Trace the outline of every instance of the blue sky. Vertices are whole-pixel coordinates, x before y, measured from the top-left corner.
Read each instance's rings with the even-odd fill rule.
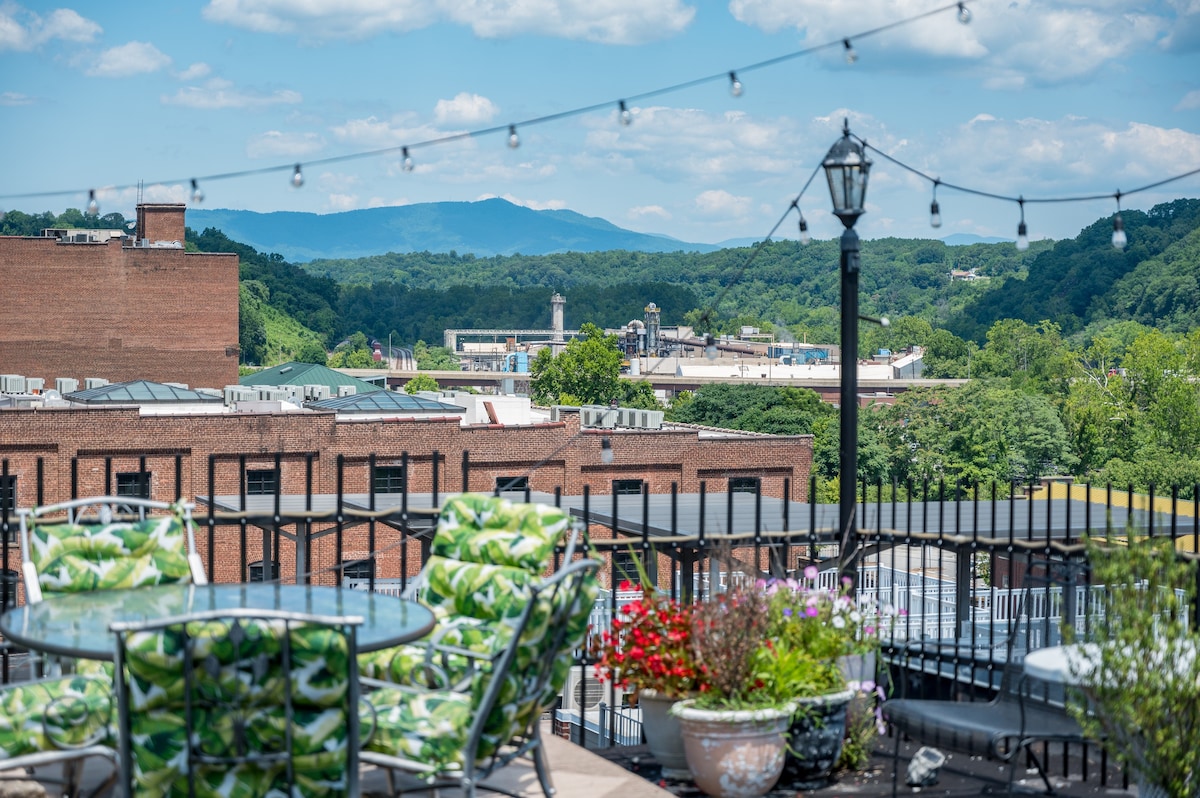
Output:
[[[34,212],[86,207],[88,189],[95,189],[102,211],[134,212],[139,181],[146,201],[191,201],[189,178],[280,167],[261,175],[200,181],[204,208],[320,212],[431,201],[472,201],[497,196],[537,209],[568,209],[636,230],[707,243],[764,236],[784,213],[840,132],[843,118],[871,144],[934,177],[994,194],[1039,198],[1114,193],[1200,168],[1200,2],[1196,0],[1089,0],[983,0],[967,3],[973,19],[962,25],[953,9],[876,36],[851,39],[859,60],[848,65],[840,45],[752,71],[744,67],[921,14],[946,4],[931,0],[489,0],[232,0],[58,4],[0,0],[0,206]],[[957,233],[1015,237],[1018,205],[940,189],[942,228],[929,227],[930,183],[876,157],[861,236],[936,237]],[[424,142],[595,105],[603,109],[519,129],[520,147],[511,149],[503,132],[412,149],[413,169],[405,172],[399,153],[303,166],[304,186],[291,187],[291,165]],[[1065,238],[1116,208],[1111,200],[1025,206],[1030,238]],[[820,175],[799,203],[815,238],[831,238],[840,230]],[[633,123],[619,124],[617,100],[736,69],[745,91],[734,98],[726,78],[628,103]],[[1144,208],[1169,199],[1200,196],[1199,175],[1123,200],[1123,208]],[[797,236],[794,213],[777,237]]]

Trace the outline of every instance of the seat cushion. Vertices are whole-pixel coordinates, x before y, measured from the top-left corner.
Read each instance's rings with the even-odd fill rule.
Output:
[[[10,685],[0,690],[0,757],[13,757],[94,743],[112,744],[111,724],[115,719],[111,680],[79,674],[64,677]]]
[[[459,561],[441,556],[432,556],[425,565],[426,582],[418,598],[441,617],[465,616],[488,621],[513,621],[521,614],[530,596],[530,586],[537,578],[533,572],[516,567]]]
[[[368,699],[375,708],[375,730],[366,746],[368,750],[412,760],[443,770],[461,767],[463,763],[463,752],[474,715],[473,700],[469,694],[444,691],[414,693],[394,688],[382,688],[369,694]],[[489,755],[481,746],[479,759]],[[370,721],[364,718],[362,724],[365,729]]]
[[[550,506],[532,503],[513,503],[505,499],[473,494],[466,494],[447,501],[443,507],[431,547],[432,554],[456,560],[521,568],[541,574],[550,568],[553,549],[558,544],[569,524],[569,517],[563,510]]]
[[[471,663],[462,655],[428,648],[430,643],[435,642],[442,646],[465,649],[489,658],[508,645],[512,638],[512,631],[510,627],[464,616],[442,618],[433,632],[416,642],[366,653],[359,655],[359,671],[362,676],[413,686],[436,688],[457,684],[468,672]],[[437,670],[427,672],[427,656]]]
[[[106,524],[65,524],[35,525],[30,532],[30,558],[38,575],[38,581],[45,595],[125,588],[190,581],[191,573],[187,558],[186,532],[181,517],[171,515],[135,522],[117,522]]]

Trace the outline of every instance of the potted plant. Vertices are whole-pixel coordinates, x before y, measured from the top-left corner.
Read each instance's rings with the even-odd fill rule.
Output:
[[[1200,722],[1200,636],[1196,631],[1196,562],[1179,556],[1170,538],[1140,539],[1130,535],[1127,541],[1086,541],[1093,585],[1104,585],[1103,619],[1093,625],[1085,644],[1071,647],[1068,661],[1076,693],[1069,707],[1088,738],[1105,740],[1107,749],[1133,773],[1139,785],[1139,795],[1160,798],[1195,798],[1200,795],[1200,747],[1195,744]],[[1063,629],[1066,638],[1075,637],[1073,627]]]
[[[652,755],[662,767],[664,778],[690,779],[678,718],[669,714],[670,707],[678,700],[694,696],[704,682],[704,677],[697,665],[691,647],[692,606],[643,587],[639,598],[619,608],[609,630],[602,634],[594,651],[597,677],[602,680],[610,678],[620,687],[636,690],[646,739]],[[635,587],[624,581],[618,589],[627,592]]]

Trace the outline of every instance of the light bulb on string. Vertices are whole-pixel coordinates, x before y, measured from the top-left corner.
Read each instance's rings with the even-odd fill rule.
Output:
[[[1028,233],[1023,211],[1024,205],[1024,200],[1019,198],[1020,214],[1020,219],[1018,227],[1018,233],[1015,246],[1018,251],[1024,251],[1028,249],[1029,245]]]
[[[965,3],[959,2],[957,5],[957,17],[959,22],[964,25],[969,24],[972,18],[972,13]]]
[[[806,220],[800,212],[798,225],[799,231],[799,238],[801,245],[808,245],[811,241],[811,237],[808,230],[808,225]]]
[[[936,190],[941,180],[935,180],[933,186],[933,196],[930,208],[930,223],[932,228],[941,228],[942,222],[939,205],[936,198]]]
[[[1119,190],[1115,196],[1117,204],[1117,211],[1113,219],[1113,232],[1111,241],[1114,248],[1118,250],[1123,250],[1127,244],[1127,237],[1124,228],[1123,220],[1120,210],[1120,200],[1121,194]]]
[[[509,126],[508,146],[513,149],[519,148],[520,140],[514,124]]]
[[[298,162],[294,167],[294,172],[291,181],[293,187],[298,188],[302,187],[304,182],[304,178],[301,170],[301,166]]]
[[[718,350],[714,336],[710,333],[706,333],[704,336],[705,350],[705,355],[708,360],[716,360],[718,356]]]
[[[601,438],[601,444],[600,459],[603,464],[611,464],[614,459],[614,455],[611,438],[608,435]]]
[[[6,215],[6,211],[2,208],[0,208],[0,222],[1,220],[2,222]]]
[[[844,51],[844,55],[845,59],[848,64],[854,64],[857,60],[858,56],[849,39],[843,39]]]
[[[414,163],[407,146],[402,146],[402,169],[406,172],[412,172],[414,168]]]
[[[619,115],[620,123],[624,126],[630,126],[633,120],[632,114],[628,109],[625,100],[619,100]]]
[[[731,96],[738,97],[742,96],[744,89],[742,82],[740,81],[735,72],[729,71],[730,87]]]
[[[94,189],[89,190],[89,201],[87,205],[86,212],[88,216],[95,217],[99,214],[99,204],[96,198]]]
[[[204,198],[203,192],[199,189],[197,179],[191,179],[191,199],[194,204],[198,205],[202,203]]]

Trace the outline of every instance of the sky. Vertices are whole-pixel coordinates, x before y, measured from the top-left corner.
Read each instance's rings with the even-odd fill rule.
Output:
[[[1114,195],[1200,168],[1200,0],[979,0],[965,3],[971,19],[964,25],[955,6],[874,35],[858,35],[945,7],[939,0],[562,0],[217,0],[201,2],[0,2],[0,208],[36,213],[86,207],[93,190],[102,214],[118,210],[132,219],[137,201],[194,203],[191,179],[203,194],[200,207],[326,213],[381,206],[500,197],[534,209],[567,209],[633,230],[699,243],[798,236],[795,197],[814,238],[834,238],[841,230],[818,166],[844,126],[925,178],[874,154],[866,210],[856,229],[862,237],[939,238],[958,233],[1015,238],[1022,195],[1030,238],[1067,238],[1118,208]],[[1124,209],[1143,209],[1180,197],[1200,197],[1200,174],[1121,199]],[[944,224],[930,227],[931,179],[1010,199],[992,199],[941,186],[936,193]],[[1098,201],[1040,203],[1035,200],[1093,195]],[[740,97],[731,92],[730,70],[743,84]],[[508,126],[515,124],[520,146],[509,147]],[[629,125],[621,124],[619,102],[626,97]],[[292,186],[294,164],[301,164],[302,187]],[[410,146],[411,171],[403,163],[402,146]],[[858,57],[847,63],[844,38]]]

